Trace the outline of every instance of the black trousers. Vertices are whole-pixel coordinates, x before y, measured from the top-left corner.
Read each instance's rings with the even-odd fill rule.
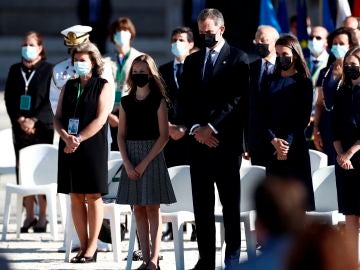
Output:
[[[198,247],[200,258],[197,266],[201,269],[215,269],[216,235],[214,211],[215,197],[214,183],[216,183],[220,200],[223,206],[223,215],[225,231],[226,252],[225,256],[232,254],[240,249],[241,240],[240,225],[240,180],[239,171],[240,163],[238,155],[229,151],[223,147],[211,148],[194,142],[194,144],[190,169],[191,174],[193,201],[197,234]]]

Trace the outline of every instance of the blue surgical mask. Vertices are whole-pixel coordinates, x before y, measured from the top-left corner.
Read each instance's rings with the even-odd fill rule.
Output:
[[[113,37],[115,43],[120,46],[125,45],[130,43],[131,35],[132,34],[128,31],[121,30],[121,31],[116,32]]]
[[[337,58],[335,59],[343,58],[347,52],[348,51],[348,47],[344,45],[332,45],[331,49],[331,53]]]
[[[21,52],[22,57],[26,60],[29,61],[33,60],[38,56],[38,52],[36,47],[32,46],[23,46]]]
[[[313,39],[308,41],[308,47],[312,55],[317,56],[319,56],[324,50],[325,49],[324,42],[323,40],[319,40]]]
[[[171,43],[171,50],[172,54],[176,57],[184,56],[188,54],[189,52],[189,50],[186,43],[184,42],[178,41]]]
[[[83,62],[77,61],[75,62],[74,63],[74,68],[76,73],[81,77],[85,76],[86,75],[90,72],[92,67],[88,62]]]

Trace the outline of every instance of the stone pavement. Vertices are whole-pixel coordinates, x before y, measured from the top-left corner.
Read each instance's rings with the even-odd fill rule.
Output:
[[[19,239],[16,239],[15,209],[16,199],[13,195],[12,202],[11,218],[6,241],[0,241],[0,256],[5,256],[9,261],[11,265],[11,269],[28,269],[26,270],[44,269],[125,269],[126,261],[124,260],[119,263],[113,262],[113,256],[112,252],[100,252],[98,255],[98,262],[83,265],[79,264],[73,264],[64,262],[65,253],[59,253],[58,250],[63,244],[63,228],[61,224],[58,224],[60,234],[59,241],[53,241],[49,232],[49,225],[47,233],[33,233],[21,234]],[[197,261],[198,257],[197,243],[190,241],[191,226],[188,231],[184,236],[185,264],[185,269],[191,269]],[[161,269],[171,270],[175,268],[175,259],[173,242],[161,242],[161,253],[164,259],[160,261],[160,265]],[[0,217],[0,232],[2,232],[5,193],[4,190],[6,183],[16,183],[15,175],[0,175],[0,199]],[[7,115],[4,103],[3,91],[0,91],[0,130],[11,126]],[[122,258],[127,257],[128,238],[127,234],[121,245]],[[220,243],[218,234],[217,249],[217,269],[221,269],[220,256]],[[241,257],[245,258],[246,256],[244,251],[245,241],[243,241]],[[140,262],[133,262],[133,270],[140,266]],[[0,264],[0,270],[2,269]]]

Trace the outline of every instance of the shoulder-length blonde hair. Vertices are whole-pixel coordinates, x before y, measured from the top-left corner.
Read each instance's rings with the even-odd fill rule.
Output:
[[[73,48],[72,53],[72,65],[74,62],[74,55],[77,53],[86,53],[88,54],[93,65],[92,73],[98,76],[100,76],[103,72],[104,67],[103,69],[104,63],[101,54],[95,44],[94,44],[90,42],[84,42],[86,43],[80,45]]]
[[[149,71],[149,75],[153,77],[149,79],[149,86],[151,90],[155,89],[153,90],[159,91],[160,94],[164,97],[167,102],[169,102],[169,100],[166,93],[165,87],[165,83],[159,72],[156,64],[152,57],[146,54],[144,54],[139,56],[134,59],[131,65],[127,82],[130,88],[129,92],[130,94],[135,93],[136,90],[136,86],[133,82],[131,76],[133,69],[134,64],[141,63],[145,63]]]

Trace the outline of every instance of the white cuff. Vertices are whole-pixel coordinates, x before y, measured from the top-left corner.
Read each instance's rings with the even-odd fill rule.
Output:
[[[194,135],[193,131],[195,130],[193,129],[197,129],[195,128],[200,127],[200,124],[194,124],[191,128],[189,132],[189,135]]]
[[[215,134],[218,134],[218,132],[209,122],[208,125],[212,130]]]

